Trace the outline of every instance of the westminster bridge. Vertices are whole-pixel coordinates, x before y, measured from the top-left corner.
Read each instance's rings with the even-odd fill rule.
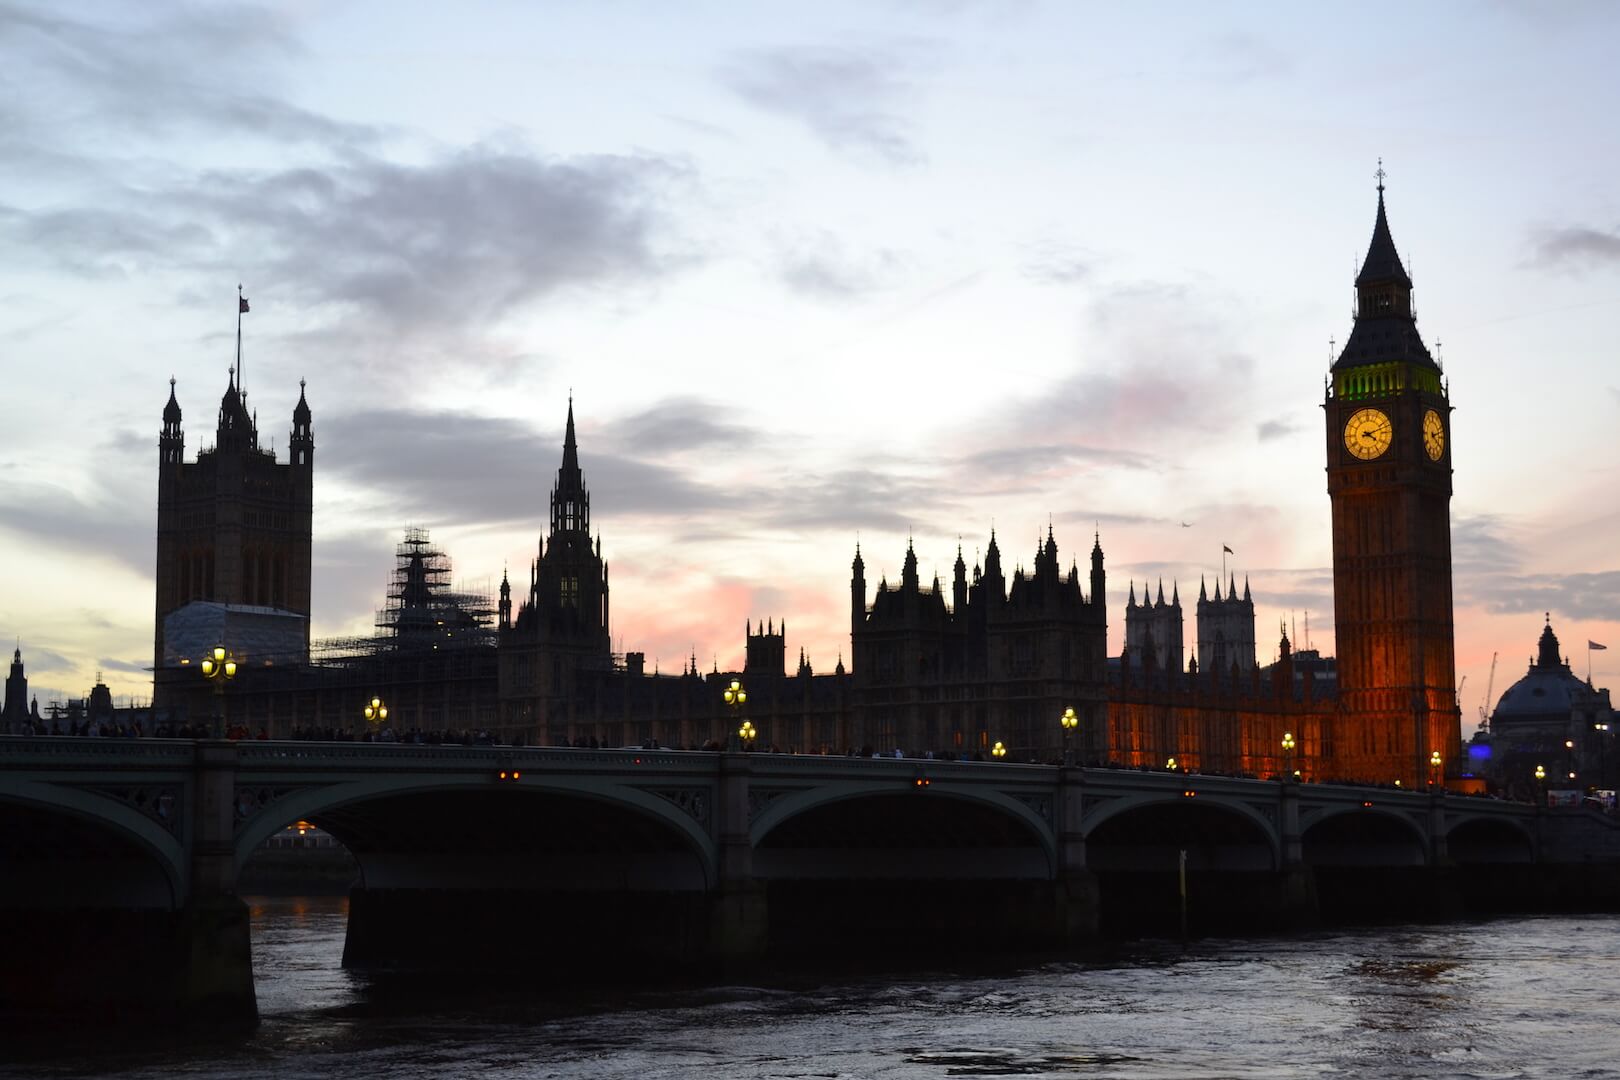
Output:
[[[343,963],[368,969],[503,969],[563,975],[624,961],[691,971],[778,956],[872,949],[1058,948],[1107,930],[1161,932],[1177,927],[1265,930],[1307,925],[1320,917],[1434,917],[1468,908],[1532,905],[1587,890],[1613,901],[1620,829],[1593,811],[1553,812],[1480,797],[1101,768],[735,753],[373,744],[0,737],[0,1009],[13,1016],[55,1010],[253,1016],[254,1002],[247,909],[234,892],[239,873],[265,840],[295,821],[310,821],[343,841],[358,862]]]

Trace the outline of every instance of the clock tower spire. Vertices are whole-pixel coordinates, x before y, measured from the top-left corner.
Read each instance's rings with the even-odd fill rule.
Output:
[[[1332,507],[1335,619],[1339,680],[1339,710],[1332,737],[1333,770],[1342,778],[1420,785],[1430,777],[1429,755],[1438,749],[1449,771],[1460,762],[1460,712],[1456,701],[1449,514],[1452,480],[1448,393],[1440,368],[1420,336],[1413,311],[1412,282],[1398,254],[1388,222],[1380,162],[1377,210],[1371,242],[1355,283],[1358,303],[1352,332],[1332,366],[1325,403],[1328,494]]]

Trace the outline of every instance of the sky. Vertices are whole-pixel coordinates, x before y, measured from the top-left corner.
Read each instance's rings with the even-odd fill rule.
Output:
[[[236,285],[244,286],[243,378],[262,436],[285,461],[290,414],[305,378],[315,437],[314,635],[369,633],[403,527],[425,526],[453,560],[458,585],[493,591],[506,567],[521,593],[544,526],[571,392],[593,515],[611,575],[614,644],[667,671],[740,665],[746,619],[787,623],[787,652],[827,672],[848,649],[850,563],[858,538],[870,581],[897,579],[909,536],[926,581],[979,558],[994,527],[1009,572],[1051,527],[1064,565],[1100,539],[1107,556],[1110,651],[1119,651],[1128,584],[1162,580],[1189,602],[1222,560],[1255,595],[1261,663],[1271,660],[1281,620],[1326,654],[1334,649],[1322,379],[1351,326],[1352,281],[1372,231],[1381,158],[1393,236],[1415,283],[1420,328],[1451,380],[1456,651],[1465,733],[1473,729],[1496,653],[1495,697],[1524,670],[1548,611],[1578,674],[1591,656],[1598,685],[1620,682],[1620,368],[1614,357],[1620,313],[1620,69],[1612,63],[1620,9],[1608,3],[1119,4],[902,0],[850,3],[97,4],[0,3],[0,633],[18,641],[39,699],[84,695],[100,671],[118,699],[150,697],[158,427],[173,376],[190,460],[209,443],[236,346]]]

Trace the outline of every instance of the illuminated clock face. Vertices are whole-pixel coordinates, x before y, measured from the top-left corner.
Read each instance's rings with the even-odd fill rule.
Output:
[[[1387,450],[1392,440],[1392,428],[1390,418],[1379,409],[1363,408],[1351,415],[1344,429],[1344,439],[1346,447],[1354,456],[1366,460],[1376,459]]]
[[[1423,422],[1424,445],[1430,459],[1438,462],[1444,453],[1445,443],[1445,436],[1443,423],[1438,413],[1430,408],[1425,414]]]

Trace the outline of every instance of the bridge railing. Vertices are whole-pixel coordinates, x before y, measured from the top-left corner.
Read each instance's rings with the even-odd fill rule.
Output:
[[[195,758],[195,742],[188,740],[153,739],[94,738],[56,736],[0,736],[0,766],[38,765],[56,767],[78,764],[105,765],[117,761],[139,763],[144,766],[189,766]]]

